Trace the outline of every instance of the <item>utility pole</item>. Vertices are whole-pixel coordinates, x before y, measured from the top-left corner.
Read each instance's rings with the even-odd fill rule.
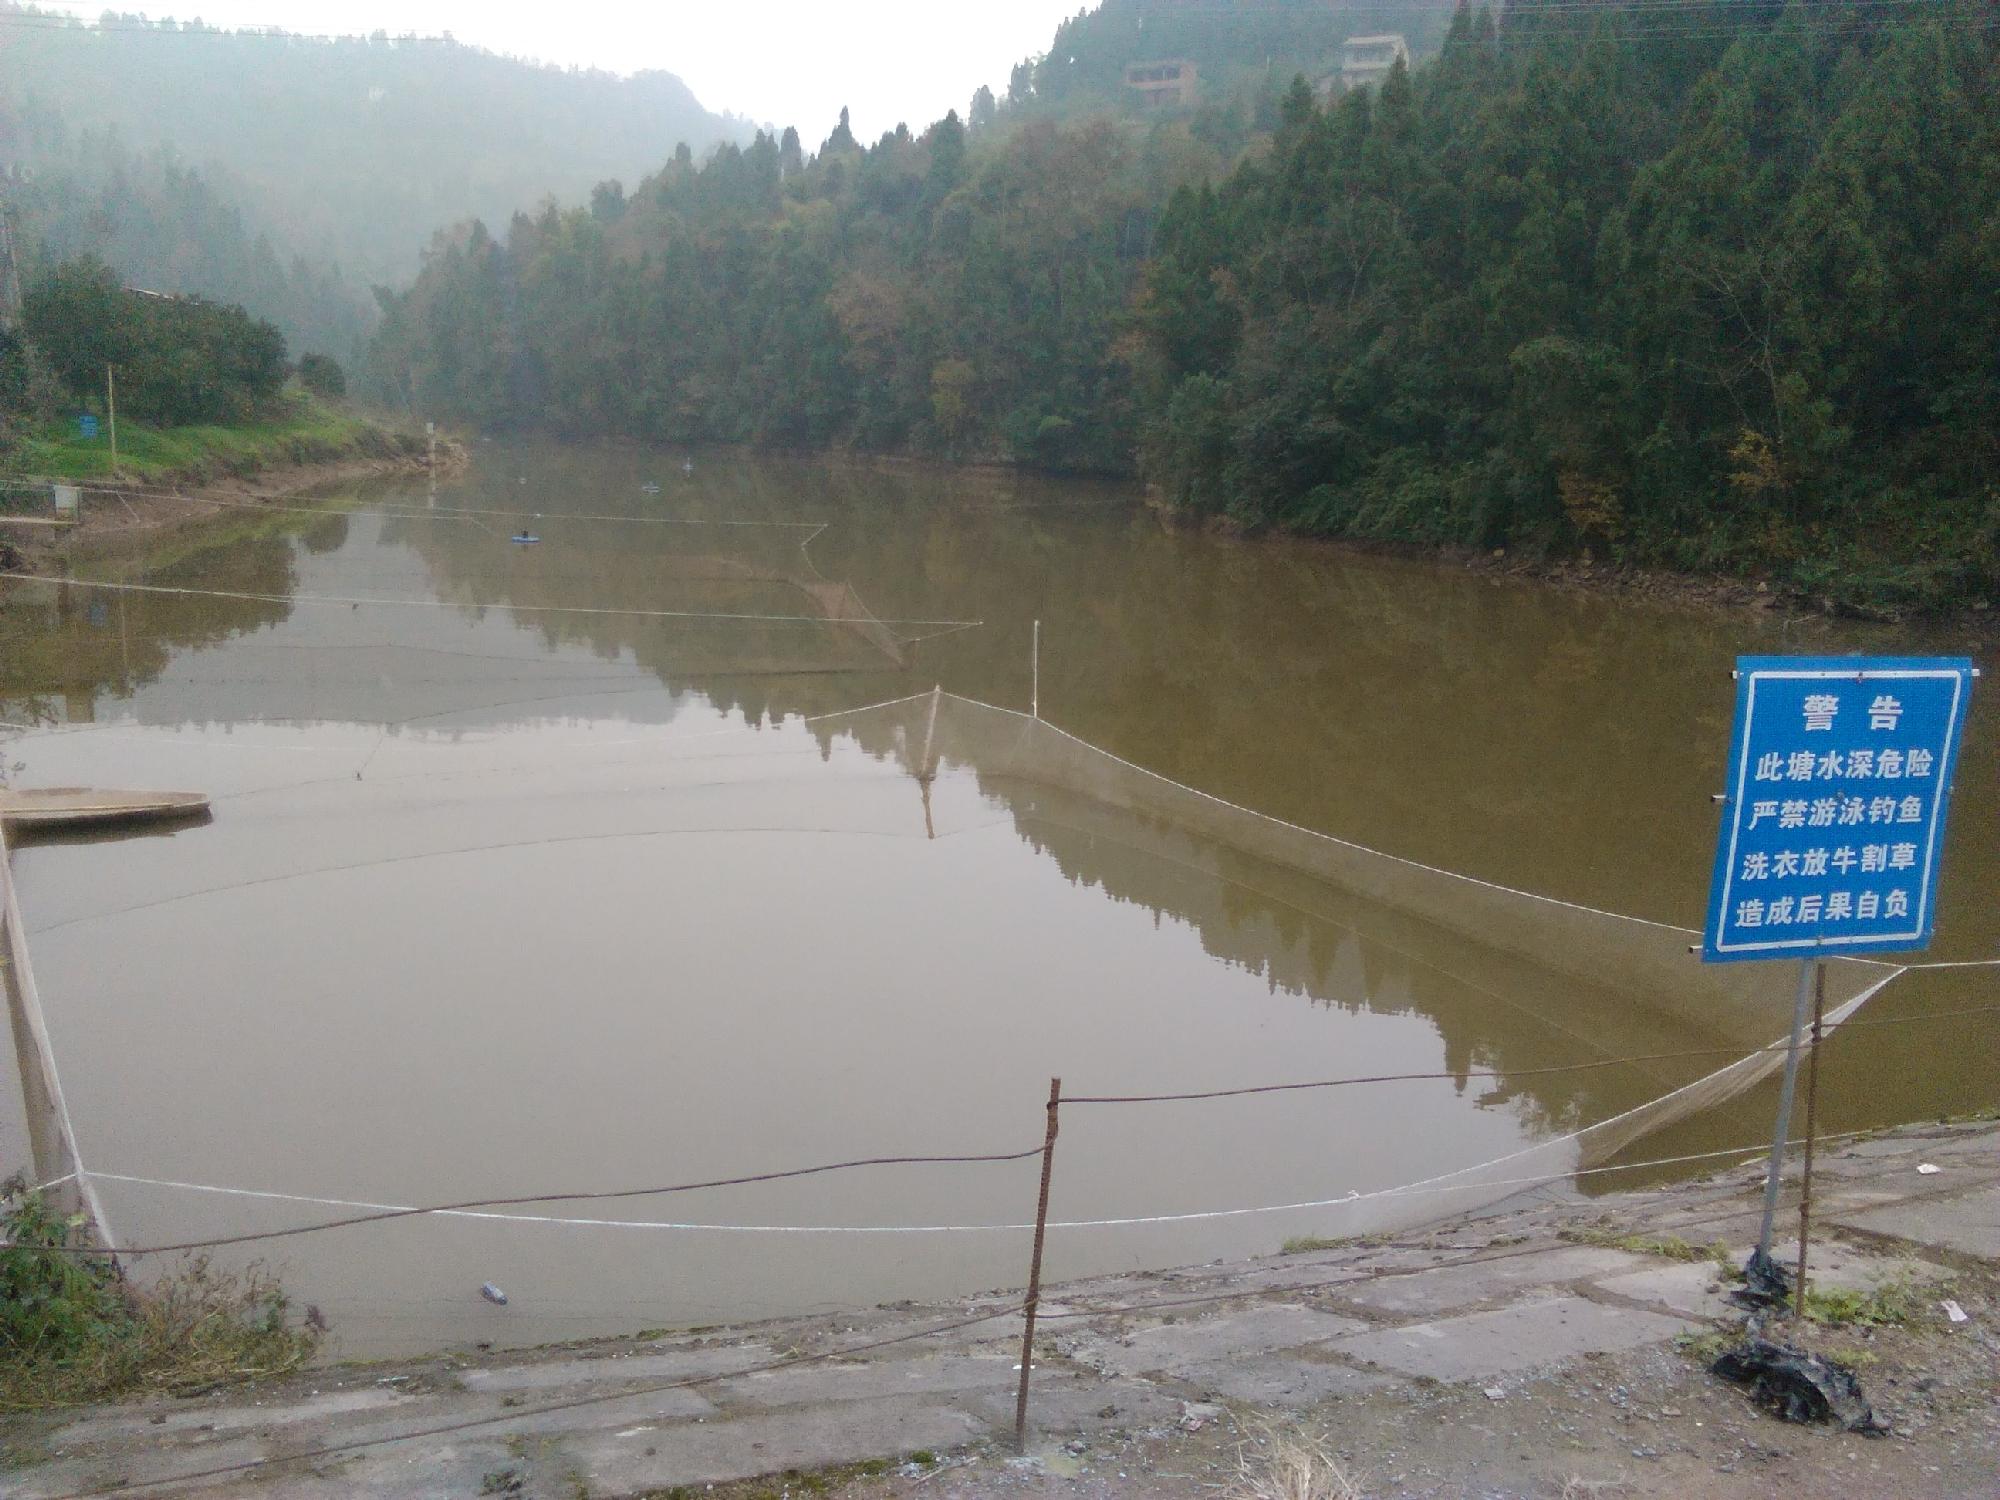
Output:
[[[111,459],[111,473],[115,479],[118,472],[118,461],[116,427],[115,386],[115,367],[107,365],[107,410]]]

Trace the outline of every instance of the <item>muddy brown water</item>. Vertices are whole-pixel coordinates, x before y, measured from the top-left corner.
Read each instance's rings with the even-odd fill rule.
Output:
[[[185,594],[28,585],[0,595],[0,720],[0,756],[18,783],[188,787],[215,797],[213,820],[165,833],[29,841],[14,862],[52,1040],[81,1146],[121,1241],[152,1244],[318,1221],[342,1202],[395,1205],[667,1184],[862,1156],[1010,1152],[1039,1145],[1049,1076],[1084,1094],[1220,1088],[1360,1073],[1446,1072],[1427,1082],[1064,1114],[1051,1213],[1059,1220],[1153,1218],[1365,1195],[1524,1150],[1692,1080],[1771,1019],[1660,1015],[1614,988],[1562,983],[1453,933],[1047,789],[1025,789],[948,760],[928,794],[869,725],[817,717],[930,690],[1026,709],[1119,756],[1243,806],[1458,872],[1664,923],[1700,923],[1737,653],[1965,649],[1950,632],[1843,626],[1594,598],[1426,563],[1167,533],[1123,487],[734,456],[484,443],[467,475],[440,486],[375,485],[74,559],[74,574]],[[1035,1163],[885,1168],[693,1194],[525,1205],[509,1217],[403,1220],[250,1247],[361,1356],[482,1340],[516,1343],[971,1292],[1024,1279],[1027,1234],[1035,1193]],[[2000,1026],[1975,1017],[1860,1029],[1828,1045],[1820,1108],[1838,1131],[1991,1107],[2000,1093]],[[1420,1214],[1423,1199],[1057,1231],[1049,1259],[1055,1277],[1272,1250],[1289,1236],[1366,1230]],[[1953,811],[1935,959],[1999,953],[1992,674],[1977,695]],[[1770,1085],[1636,1142],[1620,1162],[1732,1149],[1769,1135]],[[1884,1019],[2000,1002],[1990,969],[1906,977],[1863,1012]],[[1533,1072],[1582,1060],[1711,1047],[1718,1056],[1560,1074]],[[1633,1185],[1657,1167],[1551,1184],[1544,1192]],[[0,1167],[30,1167],[17,1131]]]

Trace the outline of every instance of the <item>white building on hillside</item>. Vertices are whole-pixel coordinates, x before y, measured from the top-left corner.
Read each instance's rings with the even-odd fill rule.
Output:
[[[1410,50],[1404,35],[1392,33],[1348,37],[1343,45],[1340,80],[1342,88],[1350,90],[1365,85],[1380,84],[1399,59],[1407,67],[1410,61]]]

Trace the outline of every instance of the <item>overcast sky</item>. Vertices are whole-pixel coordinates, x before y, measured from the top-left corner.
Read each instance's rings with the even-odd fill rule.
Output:
[[[857,136],[870,141],[904,120],[916,131],[954,107],[963,116],[972,92],[983,82],[1003,93],[1013,63],[1046,48],[1060,20],[1097,0],[767,0],[735,4],[704,0],[573,0],[554,6],[522,0],[178,0],[154,0],[142,7],[125,0],[112,8],[201,19],[215,25],[274,25],[307,33],[444,32],[486,48],[565,65],[595,66],[622,73],[655,68],[679,74],[709,109],[735,112],[762,123],[797,124],[809,150],[823,140],[844,104],[850,107]],[[91,19],[106,9],[106,0],[42,0]]]

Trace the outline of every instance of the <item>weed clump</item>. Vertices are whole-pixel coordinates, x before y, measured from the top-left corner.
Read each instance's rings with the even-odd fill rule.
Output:
[[[1376,1237],[1368,1234],[1342,1237],[1305,1236],[1289,1238],[1283,1242],[1279,1253],[1287,1255],[1370,1246],[1379,1242]]]
[[[1228,1489],[1225,1500],[1366,1500],[1360,1479],[1351,1475],[1327,1441],[1294,1429],[1267,1428],[1256,1449],[1246,1448],[1239,1453],[1239,1470],[1235,1483]]]
[[[1903,1326],[1916,1320],[1937,1287],[1923,1288],[1905,1275],[1865,1288],[1808,1288],[1805,1300],[1805,1318],[1821,1326],[1870,1328]]]
[[[1623,1233],[1603,1228],[1584,1227],[1562,1229],[1560,1237],[1569,1242],[1656,1256],[1686,1262],[1711,1262],[1725,1269],[1732,1268],[1732,1255],[1728,1246],[1719,1242],[1702,1245],[1695,1245],[1677,1236],[1647,1236],[1635,1233]]]
[[[0,1186],[0,1411],[32,1410],[140,1393],[189,1393],[241,1380],[287,1373],[302,1366],[318,1347],[318,1326],[292,1326],[287,1299],[275,1281],[255,1266],[241,1273],[217,1271],[204,1256],[191,1257],[143,1289],[125,1281],[108,1255],[91,1250],[84,1215],[62,1215],[17,1176]]]

